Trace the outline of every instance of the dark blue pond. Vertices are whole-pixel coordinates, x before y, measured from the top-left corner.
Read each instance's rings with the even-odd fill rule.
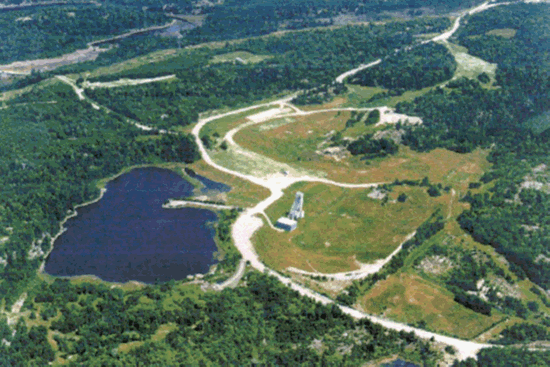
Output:
[[[162,205],[168,198],[179,198],[192,195],[193,186],[173,172],[165,169],[146,168],[133,170],[108,183],[104,197],[98,202],[78,209],[78,215],[65,223],[67,230],[54,242],[54,248],[46,263],[46,272],[56,276],[95,275],[106,281],[121,282],[135,280],[149,283],[182,279],[190,274],[205,273],[214,262],[213,254],[217,249],[213,240],[215,232],[207,223],[217,220],[216,214],[208,210],[192,208],[174,209],[163,209]]]
[[[381,367],[420,367],[415,364],[408,362],[405,361],[400,359],[397,359],[387,364],[382,364]]]

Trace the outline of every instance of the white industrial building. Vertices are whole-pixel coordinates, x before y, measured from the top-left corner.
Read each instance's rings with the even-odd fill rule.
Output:
[[[305,217],[305,213],[303,209],[304,198],[304,194],[301,192],[297,192],[295,200],[287,217],[280,217],[276,223],[276,226],[286,231],[292,231],[297,228],[297,220]]]
[[[275,225],[277,227],[284,230],[289,232],[292,231],[297,228],[297,221],[290,219],[286,217],[282,217],[277,220],[277,221]]]

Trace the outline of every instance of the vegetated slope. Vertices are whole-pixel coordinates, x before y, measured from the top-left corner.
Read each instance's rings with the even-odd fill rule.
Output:
[[[406,90],[416,90],[435,85],[451,78],[456,70],[457,64],[452,55],[444,45],[433,43],[429,43],[412,49],[411,51],[397,53],[390,56],[377,65],[359,72],[349,82],[352,84],[358,84],[363,86],[382,87],[393,90],[400,94]]]
[[[469,44],[470,52],[489,61],[498,63],[496,78],[501,88],[497,90],[484,90],[477,82],[463,79],[449,84],[450,90],[438,89],[415,100],[398,106],[400,112],[421,116],[424,122],[423,128],[408,130],[404,138],[405,142],[414,149],[427,150],[442,146],[458,151],[469,151],[478,146],[488,147],[496,143],[488,159],[494,164],[493,169],[482,178],[483,183],[494,181],[493,186],[486,194],[468,195],[466,199],[471,205],[471,209],[460,216],[459,221],[462,227],[478,241],[492,246],[506,257],[520,277],[528,276],[536,283],[546,288],[550,287],[550,269],[545,261],[550,253],[548,206],[550,202],[547,167],[550,138],[549,129],[537,136],[523,125],[523,121],[545,112],[550,104],[547,50],[550,19],[550,13],[548,4],[513,5],[499,11],[499,27],[506,25],[511,27],[517,22],[515,11],[529,11],[530,17],[523,19],[515,37],[510,39],[494,36],[478,38],[485,41],[492,52],[476,54],[476,48]],[[486,32],[483,19],[494,10],[473,15],[463,34],[482,34]]]
[[[183,51],[176,56],[161,62],[91,79],[89,81],[107,81],[124,77],[139,78],[175,74],[179,80],[134,87],[88,90],[87,94],[92,98],[118,112],[156,126],[186,125],[197,119],[198,113],[211,109],[253,102],[282,92],[311,88],[326,83],[331,83],[334,77],[343,71],[363,62],[375,59],[414,42],[412,34],[403,33],[407,27],[418,33],[444,28],[449,21],[440,18],[428,21],[395,22],[381,26],[350,26],[338,29],[316,30],[250,40],[213,50],[203,48]],[[215,56],[230,53],[239,50],[246,50],[254,54],[273,56],[268,59],[255,64],[227,63],[212,64],[208,61]]]
[[[169,21],[161,12],[144,11],[140,8],[133,6],[117,6],[107,3],[100,6],[90,4],[41,8],[8,12],[0,12],[0,37],[2,41],[0,48],[0,59],[3,64],[30,59],[55,57],[78,49],[87,48],[86,44],[91,41],[123,33],[129,30],[168,23]]]
[[[271,365],[328,364],[344,366],[357,366],[367,361],[395,355],[428,366],[435,366],[441,353],[427,341],[423,341],[411,333],[390,331],[367,320],[356,321],[344,314],[335,306],[327,306],[316,303],[281,284],[276,279],[253,271],[245,276],[247,286],[221,292],[203,292],[197,284],[178,284],[174,282],[127,291],[101,284],[79,283],[58,279],[51,284],[39,283],[31,290],[23,308],[24,318],[15,326],[16,334],[12,337],[4,321],[0,319],[1,336],[11,342],[11,346],[0,344],[0,365],[27,365],[31,362],[41,365],[60,357],[66,359],[70,357],[72,362],[89,366],[102,365],[215,365],[232,364],[245,365],[262,364]],[[47,332],[54,333],[55,349],[46,340]]]
[[[59,224],[74,206],[98,197],[99,191],[95,185],[96,181],[112,175],[129,166],[146,163],[160,163],[168,161],[191,162],[199,158],[198,150],[192,137],[185,135],[154,136],[138,129],[113,114],[108,115],[95,110],[89,104],[78,101],[69,87],[57,83],[47,87],[40,87],[14,101],[1,110],[0,165],[0,180],[2,187],[0,195],[0,237],[7,237],[0,245],[0,297],[11,303],[27,280],[35,276],[37,268],[50,248],[49,236],[41,244],[42,256],[29,256],[29,250],[32,244],[46,235],[54,236],[59,230]]]

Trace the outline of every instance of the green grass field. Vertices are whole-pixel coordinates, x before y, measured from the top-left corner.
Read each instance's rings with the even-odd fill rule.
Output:
[[[265,210],[273,223],[289,210],[297,191],[304,192],[306,217],[300,220],[297,230],[287,233],[276,232],[265,226],[258,232],[253,240],[258,252],[267,265],[279,270],[292,266],[308,271],[337,272],[353,270],[358,268],[355,260],[366,263],[386,257],[411,233],[436,210],[448,208],[450,200],[450,193],[437,198],[430,198],[426,192],[426,188],[414,187],[396,187],[389,195],[390,201],[383,207],[380,200],[368,198],[371,189],[347,189],[319,183],[298,183],[286,190],[284,197]],[[394,202],[400,193],[406,193],[408,197],[406,203]]]
[[[468,50],[464,47],[447,42],[442,43],[446,46],[453,55],[458,65],[453,78],[466,77],[472,79],[476,79],[480,74],[484,72],[488,74],[493,82],[495,79],[495,74],[497,66],[496,64],[489,63],[481,59],[468,54]]]
[[[227,193],[227,204],[245,207],[251,207],[269,196],[269,190],[263,187],[251,183],[247,181],[231,175],[213,169],[202,160],[201,160],[188,166],[200,175],[212,180],[226,184],[231,187],[231,191]]]
[[[429,329],[450,334],[465,339],[473,338],[495,323],[501,321],[505,316],[497,311],[490,316],[486,316],[475,312],[455,302],[453,294],[444,288],[417,275],[412,272],[405,272],[391,276],[380,282],[366,295],[359,300],[359,305],[367,312],[382,315],[396,321],[413,324],[424,321]]]
[[[329,140],[329,133],[343,130],[351,113],[347,112],[331,112],[293,117],[294,122],[277,123],[275,127],[267,129],[263,126],[270,123],[256,125],[245,128],[235,135],[235,142],[245,149],[258,153],[276,161],[298,168],[325,173],[328,178],[342,182],[390,182],[396,179],[420,179],[426,176],[433,182],[462,186],[475,179],[469,176],[481,175],[488,165],[485,159],[487,152],[479,150],[466,154],[460,154],[442,149],[436,149],[426,153],[413,152],[407,147],[401,146],[399,152],[393,156],[369,160],[368,164],[357,157],[349,157],[338,160],[332,157],[316,153],[321,142]],[[354,126],[342,132],[342,136],[353,138],[382,129],[358,123]]]
[[[501,29],[494,29],[487,32],[486,31],[486,35],[492,35],[499,36],[505,38],[512,38],[516,36],[517,31],[516,29],[508,28],[503,28]]]

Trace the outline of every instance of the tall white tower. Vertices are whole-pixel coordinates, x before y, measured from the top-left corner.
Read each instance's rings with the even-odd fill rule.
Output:
[[[292,206],[289,214],[289,218],[295,220],[299,219],[304,218],[305,214],[304,209],[303,211],[304,195],[302,192],[297,192],[296,195],[295,200]]]

